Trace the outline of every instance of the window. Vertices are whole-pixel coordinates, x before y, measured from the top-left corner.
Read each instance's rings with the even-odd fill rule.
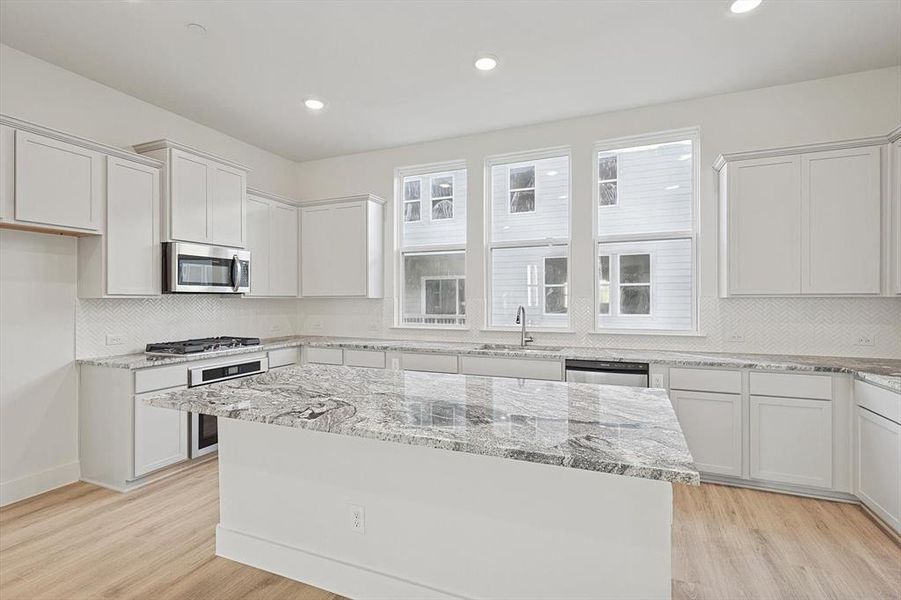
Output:
[[[461,327],[465,325],[465,260],[466,238],[466,171],[460,163],[399,169],[397,173],[401,197],[398,202],[402,209],[398,216],[397,306],[396,325],[407,327]]]
[[[693,331],[697,328],[694,209],[696,194],[694,159],[697,140],[697,130],[687,130],[597,144],[595,148],[596,238],[596,323],[599,331],[618,330]]]
[[[515,327],[516,310],[521,304],[526,310],[526,323],[528,327],[566,329],[570,327],[569,308],[570,163],[569,149],[562,149],[493,157],[486,162],[486,176],[489,187],[488,211],[489,253],[487,303],[487,325],[491,327]]]

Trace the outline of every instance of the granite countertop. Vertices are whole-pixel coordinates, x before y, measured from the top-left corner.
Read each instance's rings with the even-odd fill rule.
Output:
[[[305,345],[312,347],[477,355],[524,358],[563,359],[586,359],[616,361],[634,361],[681,366],[715,367],[850,373],[861,379],[901,393],[901,359],[717,353],[706,353],[685,351],[629,349],[614,349],[579,347],[553,347],[532,346],[522,349],[513,345],[448,342],[386,340],[313,336],[293,336],[263,339],[262,351]],[[139,353],[107,357],[80,359],[80,364],[130,369],[137,369],[199,360],[210,356],[193,356],[149,357]],[[215,356],[223,356],[259,351],[260,348],[228,350]]]
[[[572,383],[398,371],[343,366],[303,365],[270,371],[263,374],[150,397],[144,401],[151,406],[405,444],[686,484],[699,484],[699,476],[665,390]]]

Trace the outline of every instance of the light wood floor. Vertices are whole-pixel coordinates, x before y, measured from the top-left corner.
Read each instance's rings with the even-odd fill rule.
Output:
[[[333,594],[214,556],[214,529],[219,517],[216,461],[211,461],[124,496],[82,482],[0,509],[0,598],[6,600],[113,598],[258,599],[341,600]],[[673,543],[673,597],[678,599],[811,598],[901,598],[901,549],[856,506],[706,484],[698,488],[676,486]]]

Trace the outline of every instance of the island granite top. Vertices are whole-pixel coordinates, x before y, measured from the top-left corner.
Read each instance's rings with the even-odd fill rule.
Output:
[[[312,336],[291,336],[263,340],[262,351],[301,346],[386,351],[456,354],[520,358],[605,360],[610,361],[635,361],[676,366],[697,367],[743,368],[816,372],[831,372],[850,373],[861,379],[901,393],[901,359],[814,356],[746,354],[664,350],[614,349],[587,347],[550,347],[531,346],[524,349],[512,345],[409,340],[390,340]],[[138,369],[192,361],[211,357],[207,355],[182,355],[158,357],[135,353],[115,356],[79,359],[79,364],[129,369]],[[230,350],[216,355],[221,356],[258,351],[259,347]]]
[[[143,400],[151,406],[350,436],[686,484],[699,484],[699,476],[665,390],[573,383],[399,371],[342,366],[306,365],[283,368],[254,376],[153,396]]]

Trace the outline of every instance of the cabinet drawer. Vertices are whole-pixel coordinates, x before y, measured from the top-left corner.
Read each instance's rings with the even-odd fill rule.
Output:
[[[675,389],[714,392],[727,393],[741,393],[741,371],[705,369],[670,368],[670,388]]]
[[[869,410],[876,414],[892,421],[897,424],[901,424],[901,394],[884,389],[859,380],[854,381],[854,392],[856,404]]]
[[[138,394],[151,391],[159,390],[187,385],[187,380],[188,366],[185,364],[178,364],[172,366],[135,370],[135,393]]]
[[[502,377],[508,377],[562,381],[562,363],[558,360],[544,360],[509,358],[502,358],[471,356],[461,356],[461,372],[468,375],[476,375]]]
[[[380,351],[344,350],[344,357],[345,365],[358,367],[385,368],[385,353]]]
[[[823,400],[832,400],[832,376],[782,373],[750,372],[750,393],[756,395],[774,396],[792,398],[807,398]]]
[[[305,362],[312,363],[339,365],[343,364],[343,350],[339,348],[318,348],[304,347],[305,358]]]
[[[458,360],[456,355],[421,353],[404,353],[402,357],[403,370],[458,373]]]
[[[270,369],[288,365],[298,364],[300,357],[300,347],[292,347],[273,350],[268,352],[268,363]]]

